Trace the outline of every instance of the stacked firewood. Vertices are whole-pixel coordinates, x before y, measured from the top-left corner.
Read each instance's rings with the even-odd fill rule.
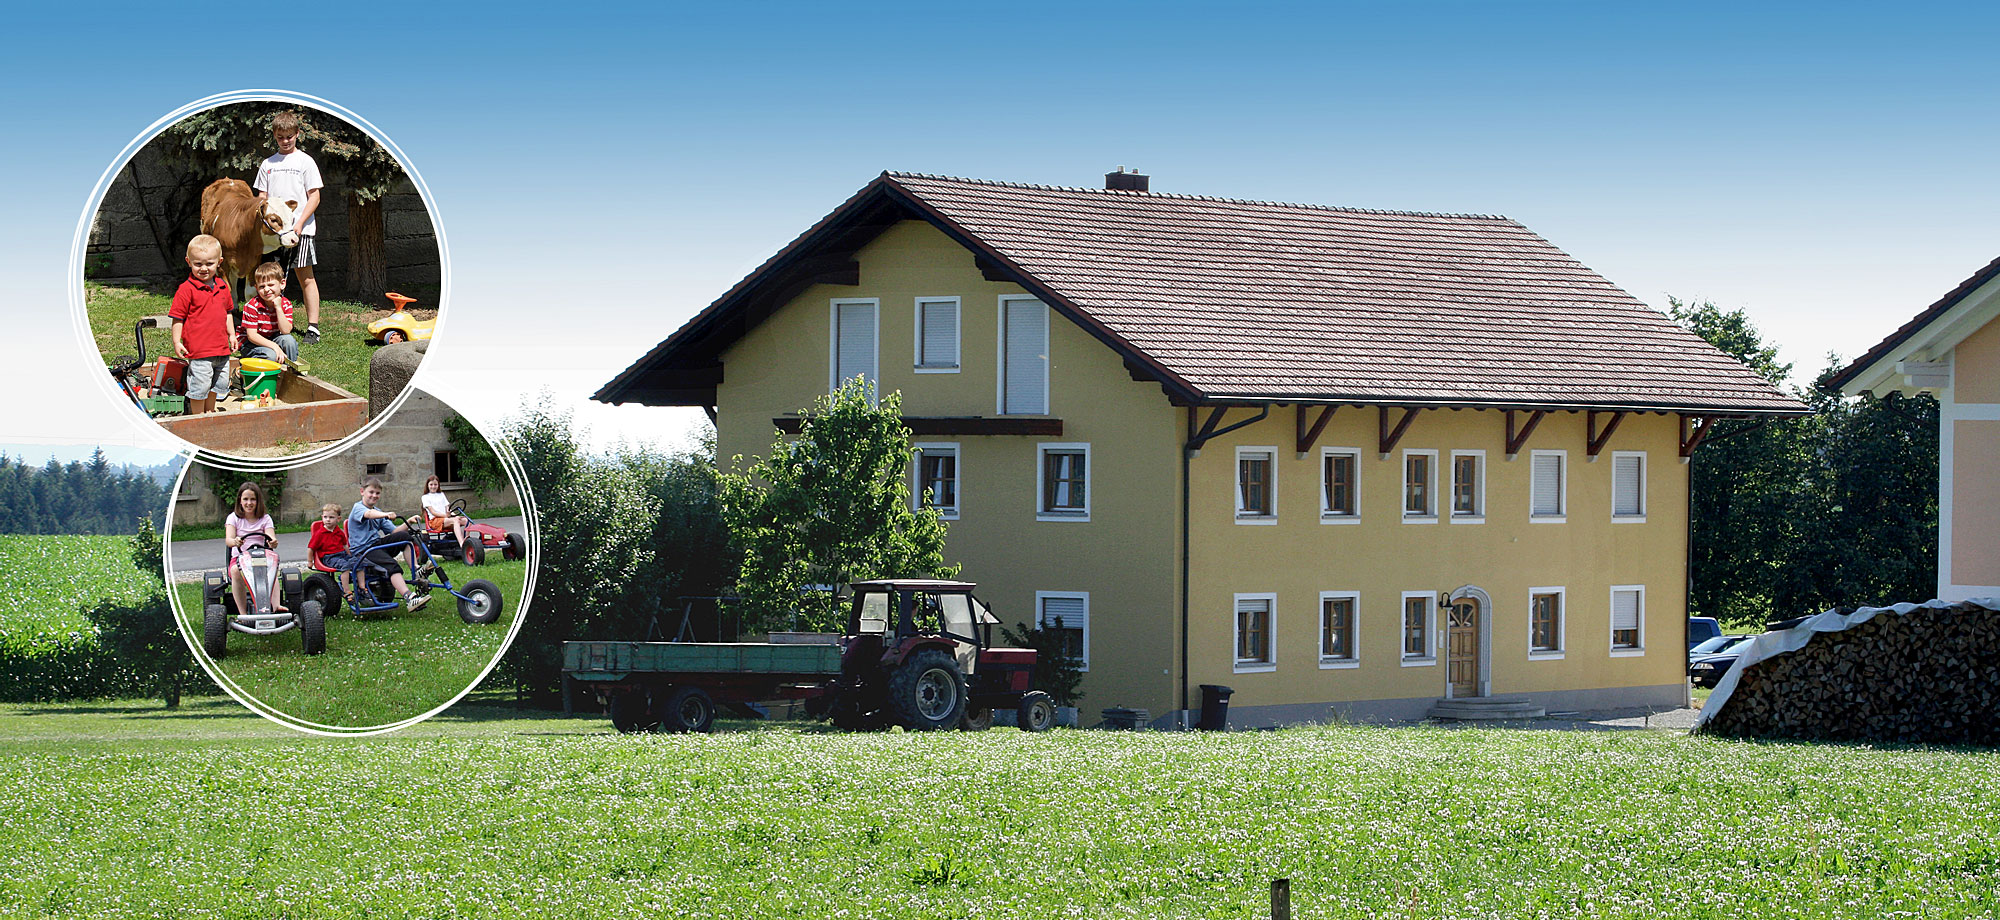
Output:
[[[2000,745],[2000,611],[1962,603],[1940,608],[1918,608],[1901,616],[1887,611],[1843,631],[1816,633],[1804,647],[1745,667],[1737,687],[1702,731],[1734,737],[1772,737],[1810,740]]]

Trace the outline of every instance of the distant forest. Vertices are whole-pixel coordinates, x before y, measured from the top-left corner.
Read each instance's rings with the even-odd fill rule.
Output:
[[[171,487],[162,485],[157,471],[110,463],[100,449],[87,461],[59,462],[53,458],[40,467],[28,464],[22,459],[0,455],[0,534],[131,534],[141,516],[162,527]]]

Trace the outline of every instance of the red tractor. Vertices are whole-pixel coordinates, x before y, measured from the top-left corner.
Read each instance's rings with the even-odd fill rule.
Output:
[[[1055,706],[1047,693],[1030,689],[1036,654],[1033,649],[993,647],[992,630],[999,622],[986,605],[971,594],[973,583],[923,579],[897,579],[855,582],[843,644],[841,674],[826,695],[815,701],[839,728],[870,729],[895,724],[917,731],[956,727],[981,731],[991,726],[995,709],[1013,709],[1022,730],[1041,731],[1053,726]]]

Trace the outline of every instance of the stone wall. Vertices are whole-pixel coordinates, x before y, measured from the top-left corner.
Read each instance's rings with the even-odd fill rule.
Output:
[[[93,221],[85,261],[85,278],[107,284],[159,288],[176,285],[186,272],[182,260],[187,240],[199,232],[199,194],[215,178],[254,179],[251,175],[184,176],[179,165],[164,160],[154,145],[148,145],[114,178]],[[435,306],[441,286],[441,264],[432,219],[414,186],[406,178],[382,201],[389,288]],[[380,292],[353,292],[345,269],[349,255],[348,203],[342,174],[321,162],[327,184],[317,213],[319,257],[317,272],[323,297],[352,300]],[[153,231],[156,224],[165,236],[167,253],[163,256]]]

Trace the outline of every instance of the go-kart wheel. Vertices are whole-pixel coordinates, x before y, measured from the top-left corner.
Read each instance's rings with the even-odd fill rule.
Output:
[[[525,542],[519,533],[507,532],[503,549],[503,558],[510,561],[525,559]]]
[[[280,577],[280,590],[285,606],[291,609],[297,609],[304,599],[303,580],[300,572],[292,571],[282,573]]]
[[[483,579],[474,579],[467,582],[459,593],[464,597],[458,603],[459,614],[465,623],[473,625],[491,624],[499,619],[504,609],[504,599],[499,589],[493,582]]]
[[[461,549],[464,562],[468,565],[477,567],[483,564],[484,556],[484,545],[475,534],[469,538]]]
[[[712,729],[716,709],[712,698],[700,687],[682,686],[673,689],[655,709],[659,730],[667,732],[706,732]]]
[[[324,652],[326,645],[325,624],[321,605],[316,601],[308,600],[302,603],[299,612],[299,621],[304,653],[308,655],[317,655]]]
[[[203,649],[212,660],[220,660],[226,656],[226,642],[228,631],[228,616],[222,604],[207,604],[204,609]]]
[[[382,338],[385,344],[396,344],[407,341],[407,336],[402,330],[394,328],[383,331]]]
[[[341,610],[342,596],[337,582],[332,576],[319,572],[315,572],[308,575],[304,581],[303,593],[305,602],[317,602],[320,606],[324,617],[337,616]]]
[[[1017,725],[1022,731],[1037,732],[1047,731],[1054,726],[1056,714],[1052,698],[1044,691],[1031,691],[1023,695],[1017,709]]]
[[[613,693],[607,702],[607,712],[615,729],[622,733],[634,733],[653,730],[657,727],[657,720],[653,713],[649,693],[641,689]]]

